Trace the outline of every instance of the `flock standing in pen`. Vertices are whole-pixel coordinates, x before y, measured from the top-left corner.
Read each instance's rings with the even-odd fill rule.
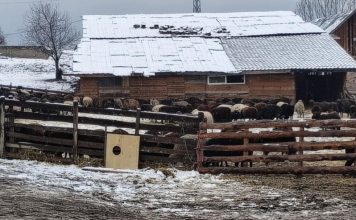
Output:
[[[208,123],[224,123],[242,119],[259,120],[266,119],[270,120],[277,119],[292,119],[295,111],[299,117],[304,117],[305,109],[305,105],[301,99],[293,105],[290,99],[286,98],[264,99],[247,99],[237,98],[231,99],[225,98],[214,100],[204,100],[193,97],[184,100],[170,99],[165,99],[161,100],[153,99],[148,100],[127,98],[106,99],[100,103],[96,98],[86,97],[79,97],[71,95],[66,95],[46,93],[40,93],[32,92],[18,87],[11,90],[7,88],[0,88],[0,95],[12,99],[16,99],[22,101],[30,101],[46,103],[63,103],[68,105],[72,105],[74,100],[86,107],[95,107],[114,108],[130,110],[135,110],[139,107],[143,111],[161,112],[175,114],[191,114],[196,115],[200,112],[203,113]],[[316,102],[310,99],[309,104],[313,115],[312,118],[317,120],[330,119],[340,119],[340,115],[346,114],[352,118],[356,118],[356,102],[348,99],[340,99],[335,102]]]

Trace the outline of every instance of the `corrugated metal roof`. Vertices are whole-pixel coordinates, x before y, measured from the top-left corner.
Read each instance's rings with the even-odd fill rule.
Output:
[[[155,14],[133,15],[83,15],[83,38],[125,38],[148,37],[195,36],[217,37],[236,36],[250,36],[267,35],[290,34],[320,33],[325,31],[310,23],[305,22],[298,16],[292,12],[286,11],[275,11],[271,12],[248,12],[226,13],[210,13],[188,14]]]
[[[342,13],[328,17],[316,19],[317,20],[313,21],[314,24],[320,27],[328,33],[332,33],[334,31],[352,16],[356,13],[356,9],[355,9],[346,13]]]
[[[143,38],[121,39],[82,39],[74,55],[73,68],[74,72],[89,73],[95,74],[98,73],[111,73],[122,76],[134,73],[142,73],[147,76],[156,73],[168,72],[179,73],[206,72],[229,73],[236,73],[235,68],[226,54],[221,43],[220,39],[195,37],[188,38]]]
[[[245,37],[230,39],[222,39],[226,51],[233,63],[237,71],[256,71],[308,69],[322,70],[333,69],[356,69],[356,61],[350,56],[327,34],[313,34],[311,35],[275,36],[255,37]]]

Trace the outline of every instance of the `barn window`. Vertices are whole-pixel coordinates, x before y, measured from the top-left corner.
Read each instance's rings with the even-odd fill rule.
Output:
[[[99,83],[99,87],[121,87],[122,85],[122,78],[120,77],[102,77],[104,78],[100,78]]]
[[[227,76],[209,76],[208,79],[208,84],[241,84],[245,84],[245,75],[229,75]]]

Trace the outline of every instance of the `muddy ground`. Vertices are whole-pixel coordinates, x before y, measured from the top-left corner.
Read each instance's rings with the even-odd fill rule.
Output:
[[[355,219],[356,213],[356,178],[340,176],[321,176],[317,175],[297,177],[293,176],[241,176],[223,175],[219,176],[201,175],[195,172],[171,170],[163,172],[148,169],[118,174],[84,171],[74,166],[63,166],[34,162],[0,160],[0,219],[154,219],[298,219]]]

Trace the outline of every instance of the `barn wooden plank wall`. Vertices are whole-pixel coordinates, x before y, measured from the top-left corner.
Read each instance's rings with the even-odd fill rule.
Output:
[[[197,158],[198,171],[202,173],[210,173],[273,174],[356,174],[356,166],[349,167],[345,167],[345,160],[352,164],[356,157],[356,120],[342,121],[344,120],[328,120],[322,121],[308,120],[306,121],[262,121],[240,122],[221,124],[210,124],[202,123],[200,129],[200,133],[198,137]],[[326,138],[321,141],[306,140],[306,138],[321,138]],[[218,130],[222,130],[222,132],[213,133]],[[241,152],[249,152],[247,155]],[[328,151],[318,152],[321,150],[326,150]],[[214,138],[216,142],[211,142]],[[206,141],[210,139],[210,144]],[[245,166],[250,163],[250,167]]]
[[[143,77],[123,77],[123,86],[116,88],[103,88],[98,86],[97,81],[101,78],[95,77],[81,77],[80,84],[80,94],[95,97],[107,98],[122,97],[129,97],[138,99],[142,99],[159,98],[157,99],[173,98],[182,99],[193,96],[207,99],[247,97],[252,98],[265,98],[279,96],[282,94],[286,97],[293,99],[295,98],[294,76],[290,73],[274,73],[272,74],[254,74],[246,75],[246,84],[240,84],[209,85],[207,82],[207,76],[165,76]]]
[[[353,56],[355,57],[356,55],[356,40],[355,42],[356,34],[356,14],[351,17],[343,24],[331,34],[340,45]]]
[[[196,142],[195,140],[200,121],[202,121],[202,117],[147,112],[113,109],[105,109],[87,108],[80,106],[76,112],[76,108],[68,105],[27,102],[1,99],[0,106],[4,112],[6,107],[6,114],[1,114],[5,118],[1,124],[5,128],[1,130],[0,152],[10,153],[9,149],[29,149],[55,153],[74,153],[73,162],[78,161],[75,155],[82,155],[83,154],[95,157],[103,158],[104,154],[105,138],[106,134],[104,128],[110,126],[121,128],[114,131],[116,133],[125,133],[122,129],[127,128],[135,131],[132,133],[140,134],[141,138],[141,144],[140,155],[141,161],[148,161],[170,163],[182,162],[191,164],[194,162]],[[135,119],[132,123],[124,120],[102,119],[98,116],[106,116],[122,116]],[[100,126],[103,128],[98,130],[93,130],[78,128],[78,124],[84,124]],[[40,125],[44,121],[53,121],[55,125]],[[80,113],[91,113],[93,117],[77,115]],[[160,123],[162,121],[169,121],[169,124]],[[23,120],[36,120],[28,123]],[[139,131],[150,131],[145,134]]]

